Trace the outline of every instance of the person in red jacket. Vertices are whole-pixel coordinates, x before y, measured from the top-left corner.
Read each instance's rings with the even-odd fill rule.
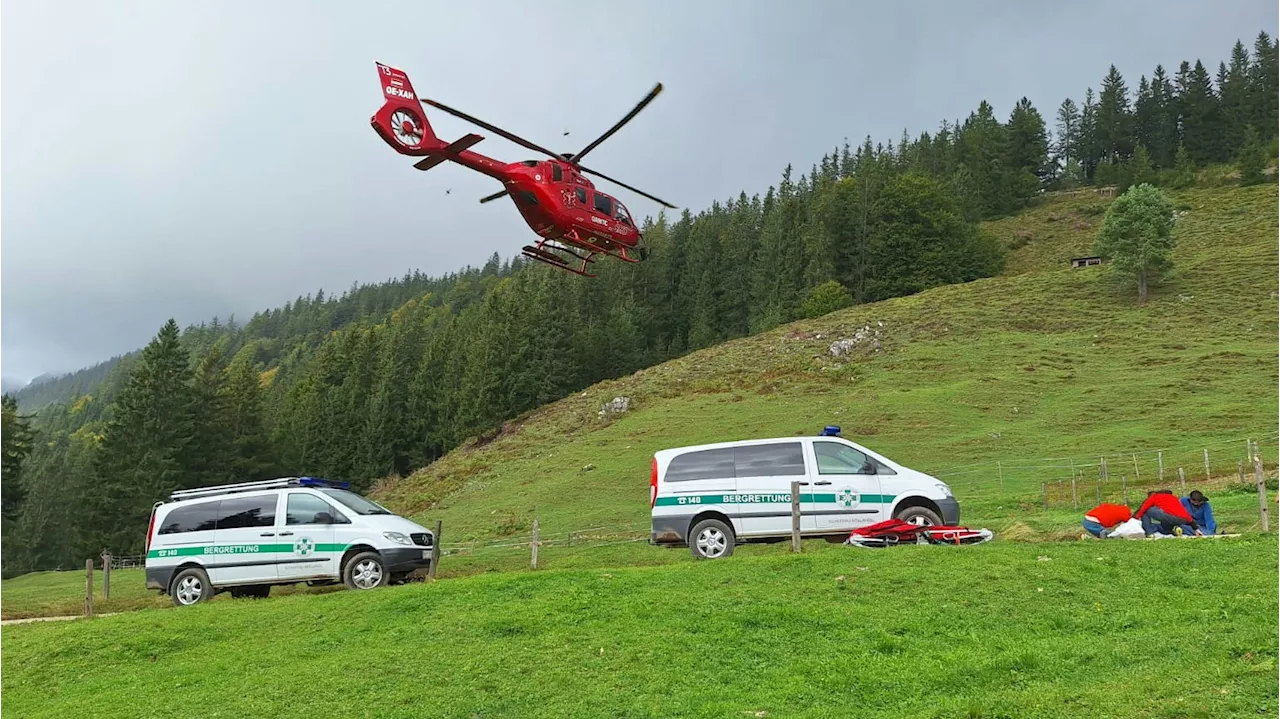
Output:
[[[1170,490],[1158,490],[1148,493],[1147,499],[1133,516],[1141,521],[1144,531],[1148,537],[1158,533],[1169,535],[1203,535],[1203,532],[1195,520]]]
[[[1082,524],[1083,528],[1092,535],[1099,538],[1107,538],[1112,529],[1131,518],[1131,512],[1128,506],[1108,503],[1102,503],[1085,514]]]

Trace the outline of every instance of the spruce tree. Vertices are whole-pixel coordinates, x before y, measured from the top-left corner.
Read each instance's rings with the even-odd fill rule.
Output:
[[[1096,129],[1103,160],[1114,164],[1131,156],[1133,149],[1133,119],[1130,112],[1126,86],[1121,75],[1113,64],[1103,81],[1099,95],[1096,124]]]
[[[193,438],[191,373],[188,352],[182,347],[177,323],[170,319],[142,352],[140,360],[114,403],[114,413],[103,434],[97,469],[100,485],[95,491],[89,511],[92,542],[120,554],[135,552],[140,548],[151,505],[172,491],[189,485],[184,459]]]
[[[29,417],[20,413],[16,399],[7,393],[0,400],[0,413],[3,419],[0,428],[0,442],[2,446],[0,461],[0,514],[6,522],[14,520],[18,515],[26,495],[25,486],[22,479],[22,467],[32,450],[33,434]]]
[[[1277,42],[1272,40],[1266,32],[1260,32],[1255,41],[1252,60],[1248,70],[1248,92],[1249,122],[1260,134],[1260,140],[1267,141],[1277,136],[1277,112],[1278,102],[1277,85],[1280,72],[1277,62]]]
[[[1237,155],[1237,161],[1240,173],[1240,181],[1242,185],[1252,185],[1261,183],[1266,179],[1263,173],[1266,163],[1265,152],[1256,132],[1252,126],[1247,126],[1243,135],[1243,143]]]
[[[1071,98],[1065,98],[1059,107],[1057,114],[1055,153],[1056,162],[1065,170],[1069,164],[1073,160],[1079,163],[1078,151],[1080,140],[1081,121],[1079,108]]]

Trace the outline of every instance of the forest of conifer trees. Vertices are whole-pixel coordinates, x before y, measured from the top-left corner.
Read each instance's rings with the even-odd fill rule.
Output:
[[[354,287],[337,298],[318,291],[254,316],[243,325],[215,320],[181,330],[171,320],[142,351],[20,392],[4,403],[4,573],[74,565],[106,548],[120,555],[140,551],[150,506],[173,489],[283,475],[311,474],[346,479],[363,488],[382,476],[408,473],[502,421],[588,386],[704,347],[832,310],[997,274],[1003,269],[1003,248],[979,231],[977,221],[1016,212],[1044,192],[1087,185],[1191,184],[1199,167],[1225,163],[1239,164],[1242,182],[1261,181],[1266,158],[1277,155],[1277,43],[1261,32],[1251,52],[1239,42],[1213,77],[1199,60],[1142,75],[1133,89],[1113,66],[1098,87],[1058,106],[1052,135],[1041,112],[1022,97],[1003,121],[985,100],[963,121],[943,121],[937,130],[893,142],[838,146],[798,177],[791,166],[763,195],[742,193],[699,212],[647,219],[644,229],[652,257],[640,265],[605,264],[591,281],[494,255],[485,266],[434,277],[415,272],[384,283]]]

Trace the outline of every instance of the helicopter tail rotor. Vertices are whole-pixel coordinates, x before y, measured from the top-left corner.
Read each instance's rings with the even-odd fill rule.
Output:
[[[377,62],[385,103],[371,119],[371,124],[380,137],[398,152],[405,155],[420,156],[439,150],[442,144],[436,136],[421,106],[407,74],[400,70]]]

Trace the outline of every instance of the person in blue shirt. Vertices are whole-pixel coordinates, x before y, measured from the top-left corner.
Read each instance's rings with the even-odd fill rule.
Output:
[[[1179,501],[1196,522],[1206,535],[1216,534],[1216,523],[1209,502],[1203,493],[1198,490],[1194,490],[1186,497],[1182,497]]]

